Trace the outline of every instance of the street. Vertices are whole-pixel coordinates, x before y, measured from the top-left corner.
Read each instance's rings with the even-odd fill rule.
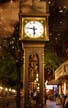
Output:
[[[16,100],[14,96],[9,96],[5,97],[0,97],[0,108],[16,108]]]
[[[56,105],[56,102],[55,101],[47,100],[46,105],[45,104],[44,108],[62,108],[62,105]]]
[[[16,98],[12,96],[13,97],[7,97],[9,98],[4,97],[0,97],[0,108],[16,108]],[[56,105],[56,102],[55,101],[47,100],[46,103],[46,105],[44,105],[44,108],[62,108],[62,105]],[[21,100],[21,108],[23,108],[23,100]]]

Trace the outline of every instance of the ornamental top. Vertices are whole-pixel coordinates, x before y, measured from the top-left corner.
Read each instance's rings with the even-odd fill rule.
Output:
[[[34,15],[32,16],[36,15],[40,15],[45,16],[48,14],[48,5],[46,1],[40,0],[20,0],[20,14],[27,15]]]

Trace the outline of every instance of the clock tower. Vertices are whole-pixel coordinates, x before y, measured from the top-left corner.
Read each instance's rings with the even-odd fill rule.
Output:
[[[48,9],[48,5],[46,1],[47,0],[20,0],[20,15],[19,13],[20,17],[20,38],[22,42],[22,45],[24,49],[24,56],[23,73],[23,82],[24,88],[23,86],[24,92],[24,108],[37,108],[35,107],[43,108],[44,102],[44,49],[46,41],[50,40],[49,39],[48,34],[48,15],[49,17]]]

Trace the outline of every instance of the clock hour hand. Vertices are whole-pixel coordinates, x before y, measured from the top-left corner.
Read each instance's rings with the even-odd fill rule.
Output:
[[[35,31],[37,30],[37,29],[34,25],[33,27],[29,27],[26,29],[32,29],[33,31],[34,36],[36,33]]]
[[[34,26],[33,27],[33,33],[35,36],[37,28]]]

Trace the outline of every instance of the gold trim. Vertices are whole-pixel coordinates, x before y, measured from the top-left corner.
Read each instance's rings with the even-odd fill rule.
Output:
[[[47,17],[41,17],[43,16],[39,17],[22,17],[21,20],[21,29],[20,27],[21,31],[21,40],[25,40],[23,39],[29,40],[31,40],[34,39],[32,40],[39,39],[37,40],[41,39],[42,40],[43,39],[47,41],[49,40],[48,32],[48,28]],[[25,36],[24,31],[24,20],[28,21],[27,22],[32,20],[43,21],[42,24],[43,22],[44,29],[44,33],[42,34],[45,34],[41,36],[36,38],[31,38],[33,37],[29,38],[27,37],[29,36],[25,37],[24,34]]]

